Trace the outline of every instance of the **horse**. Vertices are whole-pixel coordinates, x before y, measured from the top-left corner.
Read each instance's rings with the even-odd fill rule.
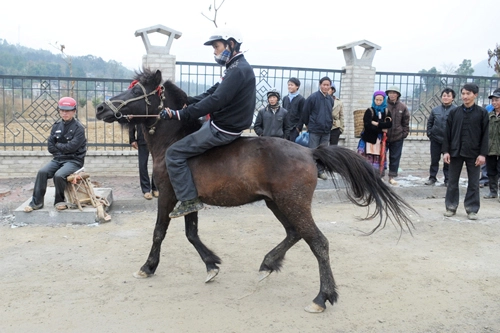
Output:
[[[259,281],[280,270],[286,253],[292,246],[302,239],[308,244],[318,262],[320,279],[320,291],[305,310],[313,313],[324,312],[327,300],[332,306],[339,298],[329,259],[329,242],[314,222],[311,211],[313,196],[317,183],[317,164],[321,164],[334,180],[337,173],[346,185],[346,194],[350,201],[356,205],[369,208],[365,220],[379,216],[378,223],[368,235],[384,227],[389,219],[400,231],[400,236],[405,229],[410,232],[413,225],[409,216],[414,210],[406,201],[394,192],[382,181],[374,168],[360,154],[341,146],[321,146],[314,150],[280,138],[244,136],[237,139],[231,144],[214,148],[188,161],[200,199],[207,205],[234,207],[262,200],[284,227],[287,236],[265,256],[259,268]],[[170,221],[169,214],[177,202],[165,164],[166,149],[176,141],[202,127],[200,121],[161,120],[158,113],[166,107],[173,109],[181,109],[189,101],[186,93],[169,80],[162,83],[161,71],[143,68],[135,73],[134,80],[127,90],[98,105],[96,115],[98,119],[109,123],[117,121],[122,124],[142,124],[149,149],[153,158],[153,176],[159,191],[157,218],[153,234],[153,242],[147,261],[134,276],[138,278],[147,278],[154,274],[159,264],[161,245],[165,237]],[[195,248],[206,266],[207,272],[206,282],[212,281],[219,272],[220,258],[203,244],[198,235],[198,211],[185,216],[185,233],[188,240]]]

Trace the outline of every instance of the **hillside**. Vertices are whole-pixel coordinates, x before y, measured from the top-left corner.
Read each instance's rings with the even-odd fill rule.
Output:
[[[135,73],[114,60],[105,61],[101,58],[90,55],[76,57],[64,58],[62,54],[54,54],[46,50],[37,50],[19,45],[10,44],[6,41],[0,38],[0,75],[30,75],[60,77],[70,77],[70,62],[73,77],[112,78],[129,78]]]
[[[495,75],[495,71],[488,65],[488,60],[486,59],[473,66],[475,76],[483,76],[490,77],[494,75]]]

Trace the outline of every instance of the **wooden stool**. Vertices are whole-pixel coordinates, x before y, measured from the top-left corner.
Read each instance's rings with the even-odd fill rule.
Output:
[[[68,199],[68,203],[69,202],[77,206],[82,211],[82,204],[86,205],[90,203],[93,207],[97,207],[97,199],[94,192],[92,184],[90,181],[90,175],[86,173],[82,172],[77,174],[72,174],[67,177],[67,181],[68,183],[66,188],[65,195]]]
[[[104,206],[109,206],[109,204],[105,198],[102,198],[95,195],[92,183],[90,181],[90,174],[82,172],[72,174],[67,177],[67,181],[68,183],[65,190],[65,196],[68,200],[68,202],[77,206],[80,211],[82,211],[82,205],[91,205],[96,208],[97,220],[100,222],[107,222],[111,220],[111,218],[104,210]]]

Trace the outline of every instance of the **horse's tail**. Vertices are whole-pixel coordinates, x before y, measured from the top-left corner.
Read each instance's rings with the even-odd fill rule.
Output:
[[[347,148],[340,146],[323,146],[323,145],[313,150],[313,156],[317,163],[322,165],[327,173],[328,173],[335,179],[333,173],[339,174],[345,183],[347,192],[347,196],[351,202],[359,206],[368,206],[375,202],[375,211],[365,218],[373,218],[379,215],[380,219],[379,223],[369,234],[373,233],[380,227],[385,227],[388,218],[399,226],[402,232],[405,225],[410,233],[413,226],[408,213],[411,212],[417,215],[416,211],[402,198],[388,187],[381,179],[373,166],[366,161],[362,156]]]

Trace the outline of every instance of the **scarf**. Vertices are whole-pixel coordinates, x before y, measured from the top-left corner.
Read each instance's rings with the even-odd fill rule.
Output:
[[[294,93],[289,93],[288,96],[290,100],[291,103],[293,99],[294,98],[299,95],[299,91],[298,91]]]
[[[375,102],[375,97],[373,97],[372,102],[372,107],[377,115],[378,115],[379,119],[382,119],[383,116],[385,116],[385,111],[387,107],[387,97],[385,97],[383,103],[380,105],[376,105]]]

